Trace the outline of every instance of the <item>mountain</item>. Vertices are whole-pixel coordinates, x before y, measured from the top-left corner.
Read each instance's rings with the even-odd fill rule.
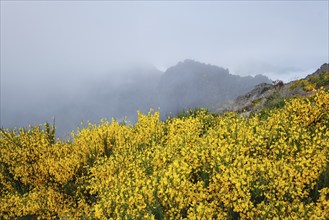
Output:
[[[160,106],[160,110],[163,120],[171,113],[174,115],[188,109],[202,107],[214,110],[219,105],[248,91],[258,84],[264,82],[271,82],[267,77],[259,75],[255,77],[241,77],[230,73],[228,69],[191,60],[186,60],[168,68],[164,73],[151,65],[138,65],[120,68],[111,68],[107,73],[89,74],[83,74],[78,78],[69,78],[58,86],[54,86],[43,92],[35,92],[33,99],[22,96],[15,97],[15,105],[7,104],[5,110],[1,112],[3,116],[2,126],[10,128],[41,124],[46,121],[51,121],[54,115],[56,122],[57,132],[60,136],[68,133],[74,129],[83,121],[89,121],[96,123],[102,118],[115,118],[120,122],[126,117],[133,124],[137,118],[137,109],[146,114],[151,108],[157,110]],[[37,104],[29,104],[32,99],[37,100]],[[10,100],[6,96],[3,100]]]
[[[206,64],[190,60],[185,60],[170,68],[163,74],[158,85],[157,96],[161,108],[166,114],[170,112],[176,113],[190,108],[203,107],[211,109],[250,90],[256,85],[260,83],[269,83],[271,82],[266,76],[258,75],[254,77],[249,76],[243,77],[230,74],[229,70],[214,65]]]
[[[79,91],[80,96],[74,96],[74,100],[70,100],[67,105],[63,106],[59,103],[58,106],[61,110],[55,115],[60,132],[64,126],[64,128],[71,130],[83,120],[89,120],[95,122],[104,117],[111,118],[113,117],[120,121],[127,117],[133,124],[137,118],[136,110],[146,113],[152,108],[156,110],[160,108],[162,119],[165,119],[169,114],[177,115],[177,113],[193,108],[198,108],[202,107],[214,110],[220,105],[227,101],[235,98],[239,95],[243,94],[251,89],[256,85],[264,82],[269,83],[271,82],[267,77],[260,75],[253,77],[249,76],[243,77],[231,74],[228,69],[191,60],[186,60],[168,68],[164,73],[153,66],[136,66],[124,69],[115,70],[98,78],[86,81],[83,86],[83,90]]]
[[[313,73],[309,75],[302,79],[289,82],[285,84],[281,81],[277,81],[270,84],[268,83],[262,83],[255,86],[252,90],[248,92],[244,95],[238,97],[232,101],[227,102],[219,108],[217,110],[218,113],[222,113],[228,111],[233,111],[247,115],[252,113],[256,113],[268,110],[275,108],[281,107],[285,104],[285,100],[295,97],[302,96],[308,96],[314,93],[312,89],[318,89],[322,87],[329,90],[329,65],[325,63]]]

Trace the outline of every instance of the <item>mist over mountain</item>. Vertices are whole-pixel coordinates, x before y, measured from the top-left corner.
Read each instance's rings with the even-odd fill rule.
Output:
[[[166,114],[170,112],[175,113],[197,107],[204,107],[210,109],[214,109],[214,107],[219,105],[248,91],[258,84],[266,82],[271,82],[266,76],[258,75],[254,77],[249,76],[243,77],[230,74],[229,70],[214,65],[206,64],[190,60],[186,60],[170,68],[163,74],[160,80],[158,88],[159,98],[161,110]]]
[[[202,63],[191,60],[186,60],[168,68],[164,73],[153,66],[147,65],[121,69],[112,70],[109,74],[105,74],[95,77],[79,79],[74,89],[56,89],[57,93],[51,93],[46,91],[43,96],[37,94],[38,105],[21,106],[10,109],[10,105],[2,109],[3,115],[3,127],[21,127],[29,124],[36,125],[50,120],[53,115],[56,121],[57,133],[61,136],[68,133],[73,130],[82,122],[90,121],[96,123],[102,118],[116,118],[116,120],[121,121],[126,117],[130,122],[134,123],[137,118],[137,110],[147,113],[151,108],[158,111],[159,107],[163,120],[170,114],[175,115],[179,112],[192,108],[201,107],[214,109],[223,103],[245,93],[250,90],[256,85],[260,83],[267,83],[271,82],[267,77],[260,75],[254,77],[248,76],[243,77],[230,74],[229,70],[221,67]],[[16,97],[16,102],[21,103],[20,97]]]

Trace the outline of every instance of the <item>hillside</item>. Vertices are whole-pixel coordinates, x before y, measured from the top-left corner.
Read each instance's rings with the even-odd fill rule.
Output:
[[[321,89],[309,97],[301,97],[291,100],[282,108],[270,112],[266,119],[257,114],[247,118],[235,113],[227,113],[223,115],[215,115],[203,110],[181,117],[161,121],[159,112],[151,112],[147,115],[139,114],[137,124],[128,124],[103,120],[98,124],[91,124],[78,130],[69,143],[54,138],[54,127],[49,125],[11,130],[7,129],[0,129],[0,213],[1,219],[195,219],[328,219],[329,201],[329,138],[329,92]]]
[[[268,83],[263,83],[256,86],[250,91],[244,95],[238,97],[232,101],[226,103],[216,110],[220,113],[229,111],[233,111],[247,115],[275,108],[283,107],[285,103],[285,100],[295,97],[303,97],[308,96],[314,93],[312,89],[318,89],[323,86],[325,89],[329,89],[329,65],[325,63],[318,69],[314,73],[310,74],[304,78],[299,80],[292,81],[285,84],[281,81],[277,81],[270,84]]]

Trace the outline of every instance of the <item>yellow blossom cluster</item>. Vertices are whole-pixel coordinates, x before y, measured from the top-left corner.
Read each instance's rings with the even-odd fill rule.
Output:
[[[151,112],[146,115],[138,113],[138,121],[134,125],[103,120],[97,125],[91,124],[75,133],[71,141],[65,142],[54,138],[54,129],[45,124],[45,129],[40,126],[27,129],[1,130],[0,137],[0,218],[5,219],[21,218],[26,219],[166,219],[282,219],[329,219],[329,92],[321,88],[308,98],[297,98],[289,101],[283,108],[272,110],[264,117],[257,114],[247,118],[234,113],[227,113],[222,116],[211,114],[204,109],[161,122],[159,112]]]

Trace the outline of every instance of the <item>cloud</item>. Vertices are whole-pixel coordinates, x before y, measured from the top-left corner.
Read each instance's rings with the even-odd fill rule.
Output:
[[[275,80],[281,80],[285,82],[287,82],[301,78],[305,77],[306,75],[311,73],[315,71],[317,69],[311,68],[302,68],[290,66],[284,66],[272,64],[262,61],[252,61],[254,62],[250,62],[239,65],[231,70],[233,71],[231,72],[242,75],[255,75],[260,74],[268,76],[270,79]]]
[[[302,1],[278,2],[258,1],[253,2],[233,1],[191,1],[122,1],[1,1],[1,113],[2,124],[24,124],[38,117],[40,122],[50,119],[54,111],[77,112],[72,116],[77,122],[84,116],[90,116],[95,110],[86,111],[87,107],[104,108],[103,103],[123,109],[124,104],[135,106],[139,103],[135,100],[121,101],[117,90],[110,90],[108,99],[97,99],[107,87],[111,87],[127,93],[132,90],[125,88],[129,81],[133,81],[137,78],[112,69],[122,66],[129,67],[136,63],[146,62],[154,65],[163,71],[180,61],[188,58],[228,68],[234,73],[245,75],[265,74],[274,80],[278,78],[285,80],[301,77],[305,73],[311,73],[322,64],[328,61],[328,2],[323,1],[313,2]],[[102,86],[91,87],[97,81],[102,81]],[[89,102],[84,100],[92,94],[95,98]],[[151,85],[150,80],[144,79],[144,84]],[[14,113],[19,116],[9,118]]]

